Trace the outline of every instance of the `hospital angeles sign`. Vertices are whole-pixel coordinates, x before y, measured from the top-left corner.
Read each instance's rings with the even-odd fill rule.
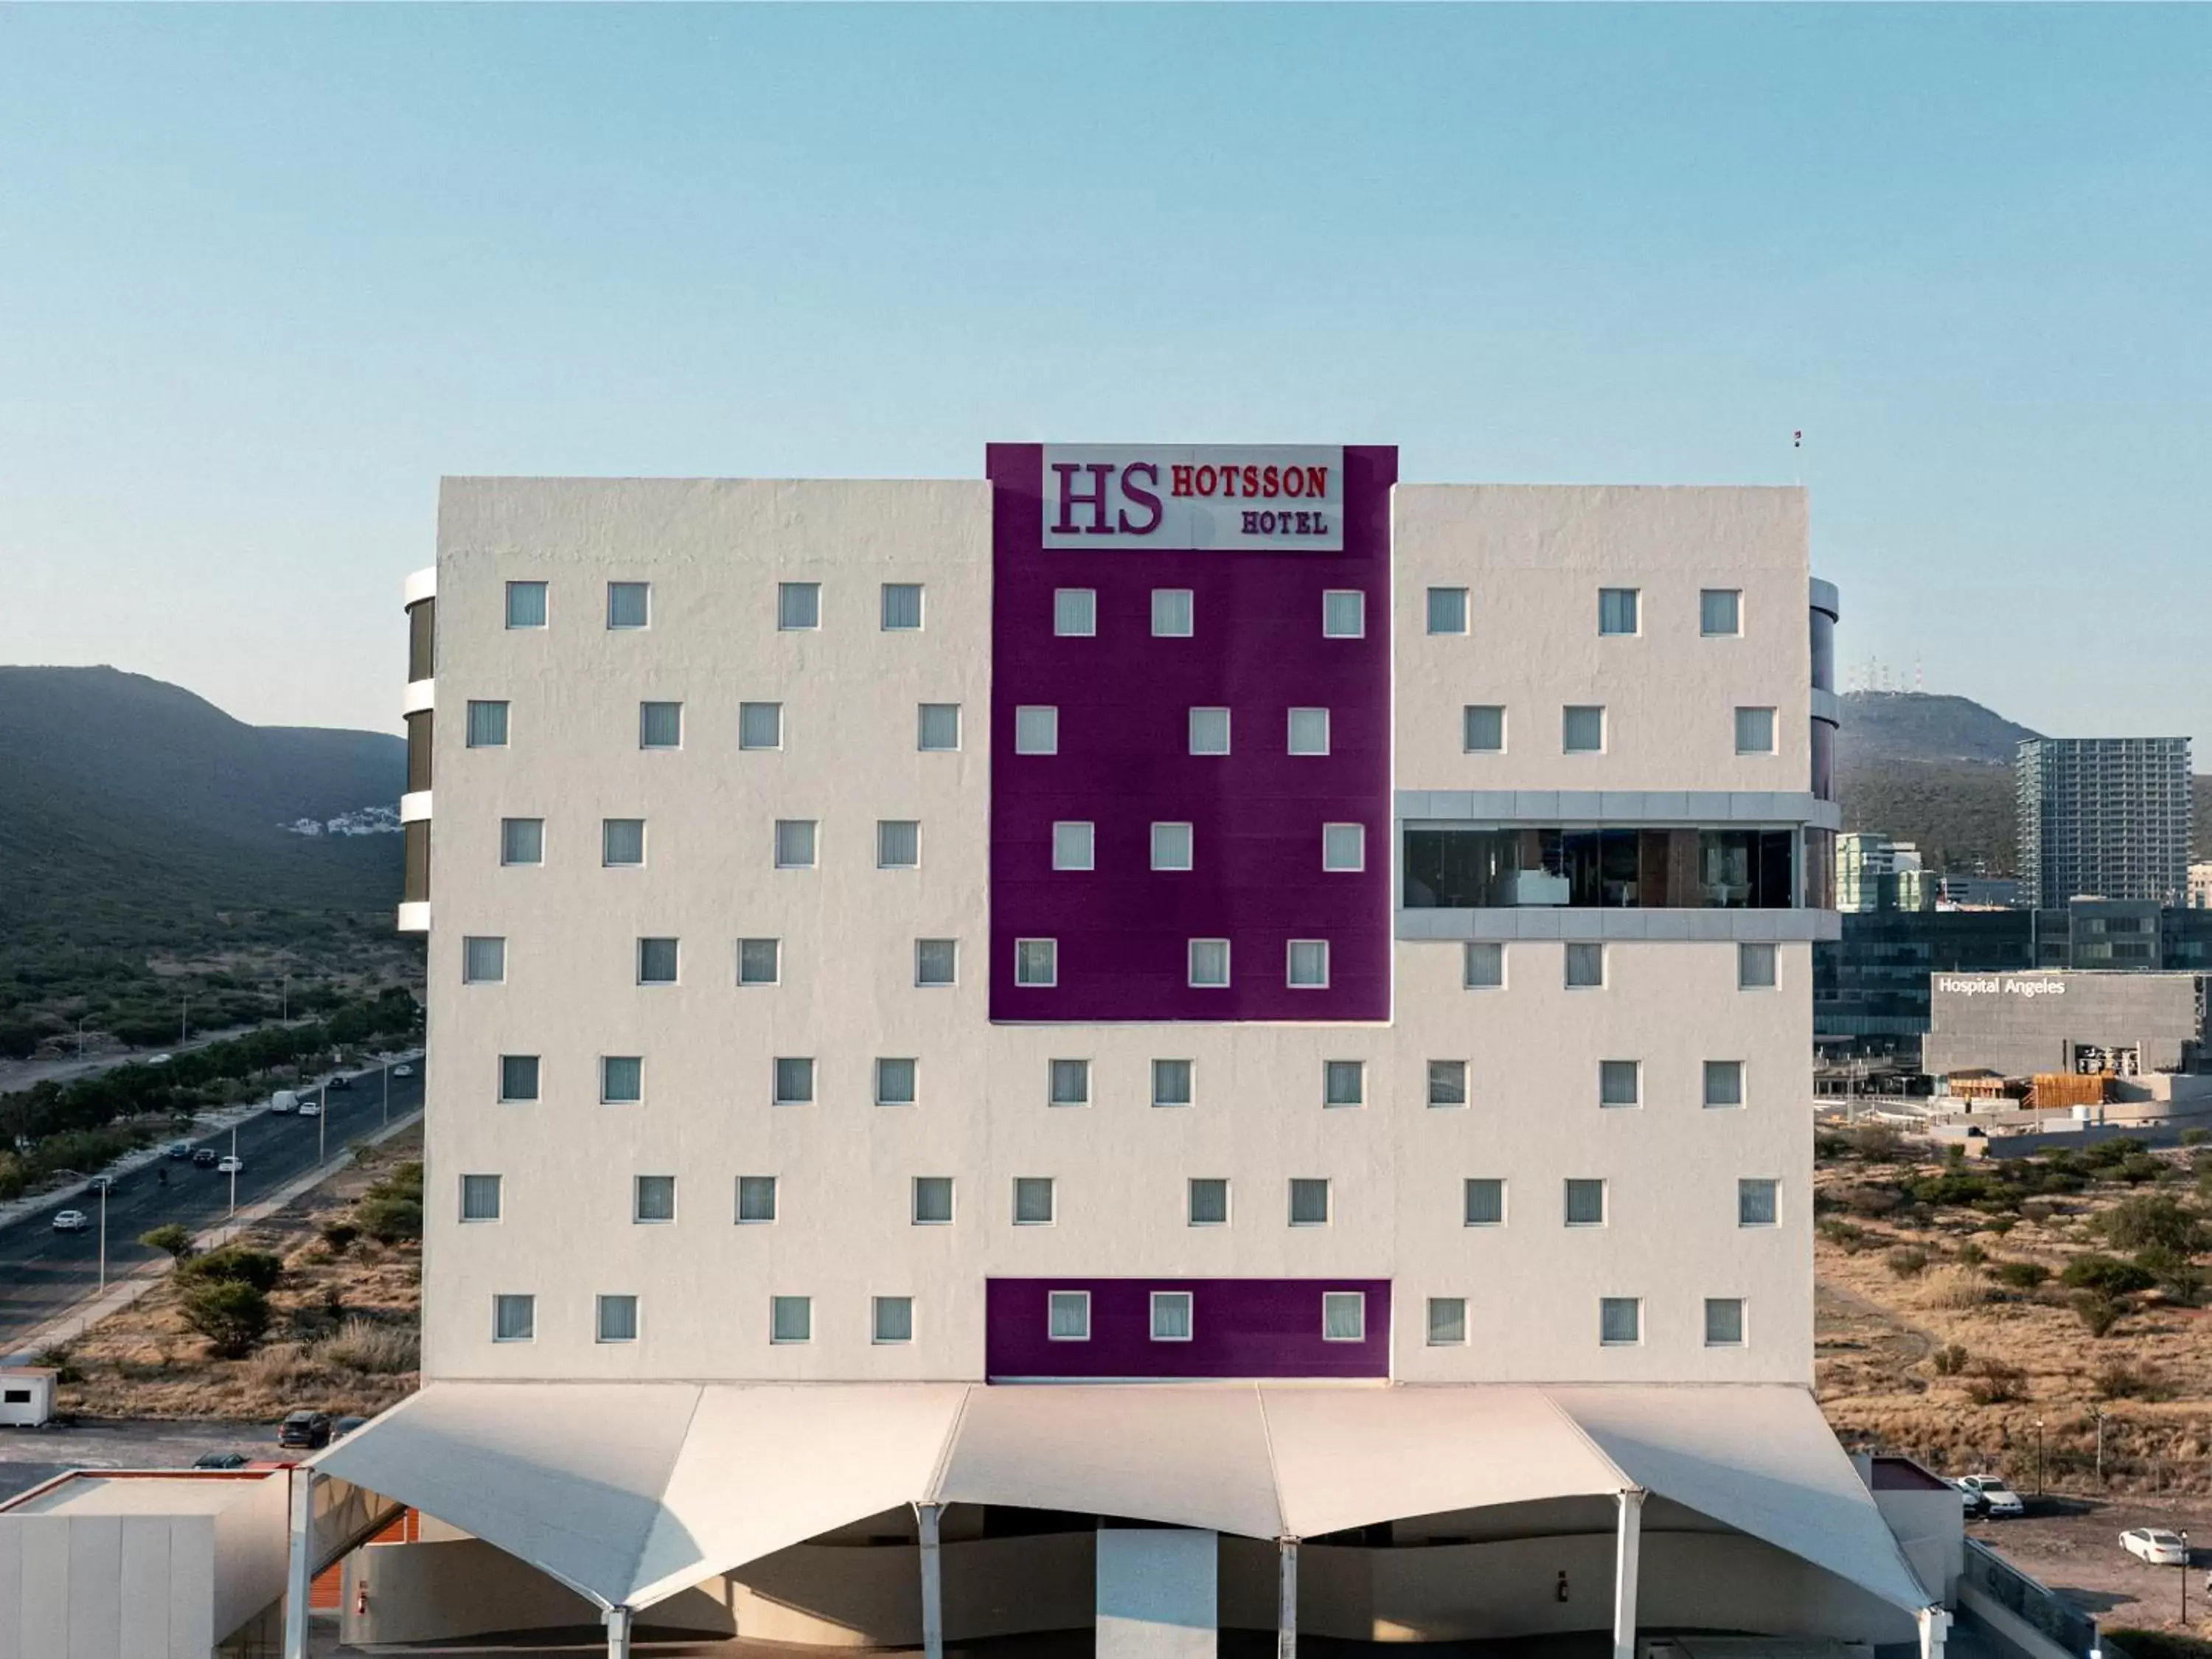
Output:
[[[1342,550],[1343,450],[1329,447],[1197,447],[1046,446],[1043,452],[1043,544],[1048,548],[1146,547],[1190,550],[1296,550],[1333,552]]]

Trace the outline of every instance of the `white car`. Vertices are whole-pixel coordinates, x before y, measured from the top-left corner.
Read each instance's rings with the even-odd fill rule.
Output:
[[[2014,1516],[2024,1514],[2025,1505],[2021,1498],[2001,1478],[1991,1476],[1968,1476],[1961,1479],[1956,1483],[1968,1507],[1973,1507],[1977,1498],[1984,1512],[1993,1516]]]
[[[2180,1536],[2175,1531],[2154,1528],[2142,1528],[2128,1530],[2120,1534],[2120,1542],[2124,1549],[2141,1560],[2152,1565],[2188,1565],[2188,1552]]]
[[[398,1077],[408,1077],[413,1075],[413,1068],[410,1065],[402,1064],[392,1067],[392,1075]]]
[[[322,1105],[314,1100],[301,1100],[297,1109],[300,1115],[303,1117],[317,1117],[322,1114]]]
[[[242,1159],[235,1155],[221,1158],[216,1165],[217,1173],[226,1175],[233,1175],[241,1172],[244,1167]]]
[[[53,1216],[52,1224],[53,1231],[59,1232],[72,1232],[83,1231],[90,1226],[90,1219],[84,1212],[72,1208],[58,1211]]]

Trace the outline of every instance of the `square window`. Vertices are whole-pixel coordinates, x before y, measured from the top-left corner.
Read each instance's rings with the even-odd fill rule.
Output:
[[[644,702],[640,703],[639,740],[641,749],[648,750],[678,749],[682,745],[682,703],[672,702]]]
[[[1705,589],[1700,593],[1700,632],[1707,637],[1739,635],[1741,632],[1741,591],[1731,589]]]
[[[876,1297],[872,1299],[872,1342],[881,1345],[910,1344],[914,1333],[913,1297],[905,1296]]]
[[[1602,1226],[1606,1220],[1606,1183],[1603,1180],[1568,1178],[1564,1184],[1564,1224],[1569,1227]]]
[[[780,981],[780,940],[771,938],[755,938],[738,940],[738,981],[740,986],[775,985]]]
[[[1503,753],[1506,747],[1504,707],[1498,705],[1470,705],[1463,707],[1463,749],[1468,753]]]
[[[777,702],[753,702],[739,703],[738,748],[746,750],[775,750],[782,747],[781,704]]]
[[[1359,638],[1364,636],[1364,592],[1358,590],[1329,590],[1324,592],[1322,629],[1324,638]]]
[[[881,627],[884,631],[917,631],[923,626],[922,589],[921,584],[884,583],[881,589]]]
[[[678,981],[679,941],[672,938],[641,938],[637,942],[637,979],[641,985],[673,984]]]
[[[537,818],[506,818],[501,820],[501,864],[511,866],[536,866],[544,863],[544,820]]]
[[[1194,596],[1192,589],[1154,589],[1152,592],[1152,632],[1154,637],[1190,638],[1194,631]]]
[[[461,1176],[460,1220],[464,1222],[495,1222],[501,1218],[501,1177],[497,1175],[465,1175]]]
[[[931,988],[951,987],[957,983],[957,942],[948,939],[925,939],[915,941],[915,981],[918,987]]]
[[[1224,988],[1231,984],[1230,942],[1224,939],[1191,939],[1188,945],[1188,983],[1194,988]]]
[[[635,1177],[633,1222],[639,1224],[671,1224],[676,1220],[676,1177],[665,1175],[642,1175]]]
[[[912,1222],[917,1225],[949,1225],[953,1220],[953,1178],[949,1176],[918,1176],[914,1179],[912,1193]]]
[[[466,937],[464,941],[464,983],[503,983],[505,975],[506,939],[501,937]]]
[[[602,1056],[600,1060],[601,1103],[636,1103],[641,1101],[641,1056]]]
[[[1015,982],[1018,987],[1048,988],[1056,985],[1056,941],[1052,939],[1018,939],[1016,943]]]
[[[1641,1300],[1634,1297],[1605,1297],[1601,1300],[1601,1342],[1606,1346],[1635,1346],[1641,1342]]]
[[[1193,827],[1190,823],[1162,822],[1151,824],[1151,868],[1156,871],[1188,872],[1193,868],[1194,843]]]
[[[1094,869],[1094,825],[1088,822],[1057,822],[1053,824],[1052,866],[1056,871],[1087,872]]]
[[[1741,1179],[1738,1182],[1738,1224],[1742,1227],[1770,1227],[1778,1225],[1778,1182],[1773,1179]]]
[[[1322,1294],[1322,1335],[1325,1341],[1361,1341],[1364,1340],[1364,1295],[1358,1292],[1331,1291]]]
[[[775,1222],[777,1216],[777,1178],[773,1176],[739,1176],[737,1182],[736,1220],[741,1224],[764,1224]]]
[[[1358,1060],[1329,1060],[1324,1065],[1324,1104],[1328,1107],[1358,1107],[1364,1104],[1364,1062]]]
[[[1707,1298],[1705,1302],[1705,1345],[1709,1346],[1741,1346],[1745,1340],[1744,1301],[1741,1298]]]
[[[1224,755],[1231,753],[1230,710],[1225,708],[1194,708],[1188,711],[1188,750],[1195,757]]]
[[[878,867],[884,869],[916,868],[919,864],[919,822],[909,820],[880,820],[878,826]]]
[[[811,1057],[777,1057],[774,1061],[774,1103],[781,1105],[812,1103],[814,1098],[815,1064]]]
[[[1226,1178],[1191,1178],[1188,1183],[1188,1224],[1193,1226],[1218,1226],[1228,1224],[1230,1220],[1230,1185]]]
[[[1041,1225],[1052,1224],[1054,1218],[1055,1206],[1054,1182],[1051,1177],[1015,1177],[1013,1183],[1013,1223],[1018,1225]]]
[[[918,706],[918,749],[925,752],[957,750],[960,746],[960,706],[956,703],[922,703]]]
[[[1565,753],[1602,753],[1605,748],[1605,711],[1601,706],[1567,706],[1563,712],[1563,749]]]
[[[1601,1106],[1607,1108],[1633,1107],[1640,1104],[1640,1062],[1633,1060],[1606,1060],[1601,1061]]]
[[[466,747],[472,748],[507,746],[509,703],[504,701],[472,701],[466,704]]]
[[[1775,709],[1770,707],[1739,707],[1735,711],[1735,748],[1738,754],[1771,754],[1775,752]]]
[[[536,1055],[504,1054],[500,1057],[500,1097],[502,1103],[534,1102],[540,1097],[540,1057]]]
[[[811,868],[816,866],[816,822],[811,820],[777,820],[774,828],[775,865],[778,869]]]
[[[1505,983],[1505,952],[1503,942],[1469,942],[1463,949],[1463,984],[1466,988],[1475,989],[1503,988]]]
[[[1189,1341],[1193,1335],[1193,1296],[1188,1291],[1156,1291],[1150,1294],[1150,1335],[1152,1341]]]
[[[1091,637],[1097,630],[1097,597],[1095,590],[1078,588],[1056,589],[1054,597],[1054,633],[1058,637]]]
[[[1329,711],[1324,708],[1293,708],[1288,711],[1287,752],[1292,755],[1327,756],[1330,751],[1329,732]]]
[[[1704,1063],[1704,1104],[1709,1108],[1734,1108],[1744,1105],[1743,1063],[1740,1060],[1708,1060]]]
[[[1605,948],[1602,944],[1570,942],[1565,948],[1565,984],[1567,988],[1601,988],[1605,983]]]
[[[1778,982],[1778,952],[1776,945],[1769,943],[1743,943],[1739,945],[1739,988],[1774,988]]]
[[[1291,988],[1327,988],[1329,983],[1329,945],[1325,940],[1291,940],[1287,945],[1286,981]]]
[[[1632,588],[1604,588],[1600,590],[1600,632],[1601,635],[1632,635],[1639,632],[1639,591]]]
[[[603,865],[609,867],[641,866],[645,862],[645,820],[628,818],[603,819]]]
[[[1502,1178],[1477,1177],[1466,1179],[1463,1184],[1463,1221],[1467,1226],[1502,1226],[1505,1221],[1505,1182]]]
[[[1014,750],[1018,755],[1051,756],[1058,753],[1058,709],[1050,706],[1020,706],[1016,708]]]
[[[785,582],[779,584],[778,605],[778,627],[780,631],[809,630],[819,628],[820,612],[820,584],[807,582]]]
[[[1460,1107],[1468,1104],[1468,1062],[1460,1059],[1428,1061],[1427,1074],[1427,1103],[1432,1107]]]
[[[1330,1183],[1326,1178],[1291,1178],[1289,1183],[1289,1222],[1293,1226],[1316,1226],[1328,1224],[1330,1213]]]
[[[1325,872],[1358,872],[1364,869],[1364,825],[1358,823],[1324,823],[1323,828],[1323,868]]]
[[[1090,1297],[1088,1292],[1078,1291],[1055,1291],[1048,1293],[1048,1339],[1056,1341],[1085,1341],[1090,1337]]]
[[[547,624],[547,584],[543,581],[508,581],[506,586],[506,627],[510,629],[544,628]]]
[[[1463,1346],[1467,1340],[1466,1299],[1462,1297],[1430,1297],[1427,1302],[1427,1341],[1430,1346]]]
[[[1188,1059],[1155,1059],[1152,1063],[1152,1104],[1156,1107],[1185,1107],[1193,1104],[1194,1066]]]
[[[1468,590],[1461,587],[1430,587],[1426,596],[1426,630],[1431,635],[1464,635],[1468,629]]]
[[[917,1098],[918,1063],[915,1058],[878,1058],[875,1066],[875,1102],[879,1106],[914,1105]]]
[[[771,1342],[776,1344],[805,1344],[811,1340],[811,1297],[775,1296],[771,1300]]]
[[[607,592],[607,625],[610,629],[644,629],[649,625],[650,610],[650,585],[643,582],[609,582]]]
[[[1090,1061],[1085,1059],[1054,1059],[1049,1063],[1049,1103],[1055,1107],[1075,1107],[1090,1105]]]
[[[496,1341],[530,1341],[534,1338],[534,1297],[530,1294],[495,1294],[494,1300],[495,1328],[493,1339]]]

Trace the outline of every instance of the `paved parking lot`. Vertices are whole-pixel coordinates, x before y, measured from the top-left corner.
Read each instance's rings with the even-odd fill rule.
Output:
[[[87,1421],[70,1429],[0,1429],[0,1501],[4,1501],[71,1468],[181,1468],[206,1451],[237,1451],[256,1459],[276,1459],[276,1425],[228,1422],[198,1423],[161,1421],[119,1422]]]
[[[2187,1577],[2191,1630],[2212,1632],[2212,1599],[2202,1594],[2207,1566],[2212,1566],[2212,1498],[2113,1498],[2103,1499],[2050,1497],[2027,1498],[2029,1514],[2012,1520],[1970,1522],[1969,1533],[2050,1587],[2063,1592],[2105,1627],[2180,1628],[2181,1581]],[[2121,1531],[2146,1525],[2189,1531],[2194,1563],[2189,1571],[2145,1565],[2122,1551],[2118,1540]]]

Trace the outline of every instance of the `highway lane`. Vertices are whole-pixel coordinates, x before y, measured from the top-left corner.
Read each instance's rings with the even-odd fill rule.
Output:
[[[100,1208],[98,1194],[83,1193],[50,1203],[0,1231],[0,1352],[98,1288]],[[195,1231],[222,1223],[230,1212],[231,1179],[211,1168],[164,1157],[121,1176],[106,1199],[106,1254],[110,1282],[121,1273],[162,1255],[137,1243],[140,1235],[167,1222],[179,1222]],[[318,1119],[265,1112],[236,1126],[236,1147],[244,1166],[236,1181],[236,1201],[241,1210],[317,1166]],[[385,1122],[385,1078],[374,1070],[357,1077],[350,1088],[319,1091],[326,1112],[321,1144],[331,1156]],[[422,1080],[420,1059],[410,1062],[414,1075],[390,1079],[390,1114],[398,1117],[421,1104]],[[55,1232],[52,1216],[64,1207],[84,1210],[94,1225],[80,1233]],[[232,1131],[193,1137],[191,1145],[228,1153]]]

